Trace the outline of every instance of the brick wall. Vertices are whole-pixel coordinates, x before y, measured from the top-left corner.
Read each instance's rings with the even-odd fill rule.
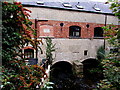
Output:
[[[81,27],[81,34],[80,38],[93,38],[94,36],[94,28],[97,27],[102,27],[105,25],[103,24],[89,23],[74,22],[63,21],[59,21],[49,20],[47,21],[37,21],[37,30],[38,30],[37,32],[38,38],[41,37],[46,37],[50,36],[48,37],[61,38],[69,38],[69,27],[72,26],[77,26]],[[63,26],[60,26],[60,23],[63,23]],[[89,24],[89,28],[86,27],[87,24]],[[34,23],[35,23],[34,20],[30,20]]]

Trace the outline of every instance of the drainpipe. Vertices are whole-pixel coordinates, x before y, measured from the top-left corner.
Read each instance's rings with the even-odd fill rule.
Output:
[[[107,13],[105,16],[105,25],[104,26],[108,25],[107,24]],[[104,38],[104,50],[105,48],[105,36]]]
[[[107,13],[105,16],[105,27],[107,23]]]
[[[35,45],[36,53],[36,60],[37,58],[37,52],[38,54],[37,45],[37,23],[38,21],[35,17],[35,34],[36,32],[35,39],[35,43],[36,47]]]

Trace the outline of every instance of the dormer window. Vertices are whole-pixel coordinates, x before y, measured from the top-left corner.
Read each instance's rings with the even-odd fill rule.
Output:
[[[72,5],[68,3],[63,3],[63,6],[66,7],[72,7]]]
[[[79,9],[84,9],[84,7],[79,5],[77,5],[75,6]]]
[[[97,11],[101,11],[101,9],[97,7],[96,8],[96,3],[93,7],[93,9]]]
[[[43,5],[45,3],[41,1],[38,1],[35,3]]]
[[[101,11],[101,9],[99,8],[93,8],[97,11]]]

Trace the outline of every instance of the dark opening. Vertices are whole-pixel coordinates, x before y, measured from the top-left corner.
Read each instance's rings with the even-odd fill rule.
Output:
[[[67,89],[70,88],[73,83],[72,77],[73,79],[72,65],[70,63],[63,61],[60,62],[58,62],[54,64],[51,68],[50,77],[50,81],[54,83],[54,89],[57,90],[58,89],[63,90],[67,88]]]
[[[85,50],[84,53],[85,57],[87,55],[88,51],[89,50]]]
[[[120,52],[119,51],[119,49],[117,48],[111,48],[110,51],[111,54],[116,53]]]
[[[102,71],[99,66],[99,61],[95,59],[88,59],[82,62],[83,64],[83,71],[84,77],[86,80],[90,80],[94,82],[95,81],[102,79],[103,77]],[[100,70],[101,70],[101,71],[100,72]]]
[[[60,26],[63,27],[64,23],[60,23]]]
[[[58,62],[51,67],[51,76],[55,77],[53,78],[58,78],[61,73],[72,73],[72,65],[71,64],[67,62],[61,61],[62,62]]]
[[[81,27],[77,26],[70,26],[69,29],[69,36],[72,37],[80,37],[81,35]]]
[[[34,50],[32,49],[25,49],[24,52],[24,58],[28,59],[33,58],[34,58]]]
[[[103,29],[101,27],[98,27],[94,28],[94,37],[103,37]]]
[[[38,63],[38,59],[36,58],[30,58],[29,61],[29,65],[36,65]]]

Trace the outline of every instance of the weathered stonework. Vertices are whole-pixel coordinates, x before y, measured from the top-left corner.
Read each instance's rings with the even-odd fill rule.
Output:
[[[81,77],[82,79],[83,75],[83,64],[77,60],[73,62],[73,70],[74,74],[78,77]]]
[[[54,61],[53,64],[60,61],[66,61],[71,63],[74,64],[74,68],[79,74],[80,70],[82,73],[81,67],[82,69],[82,65],[81,62],[89,58],[96,58],[96,53],[98,48],[101,46],[106,44],[105,40],[102,38],[94,38],[94,29],[97,27],[102,27],[108,24],[111,24],[118,25],[118,20],[115,16],[107,14],[94,13],[90,12],[84,12],[65,10],[61,10],[49,8],[41,7],[25,7],[32,11],[31,16],[31,20],[33,23],[32,27],[36,29],[37,31],[37,38],[40,39],[42,38],[44,40],[42,40],[44,44],[43,45],[39,45],[42,47],[43,53],[42,55],[38,49],[38,59],[40,64],[41,60],[46,58],[45,54],[46,50],[45,37],[51,37],[53,42],[53,44],[57,44],[55,46],[56,50],[53,54]],[[81,29],[81,33],[80,37],[76,38],[72,38],[69,36],[69,32],[70,26],[79,26]],[[80,62],[79,63],[75,63],[76,60]],[[63,23],[63,26],[60,26],[61,23]],[[37,22],[35,22],[35,20],[37,17]],[[85,53],[86,51],[87,55],[85,55]],[[31,35],[33,38],[32,32]],[[86,26],[89,25],[89,27]]]

